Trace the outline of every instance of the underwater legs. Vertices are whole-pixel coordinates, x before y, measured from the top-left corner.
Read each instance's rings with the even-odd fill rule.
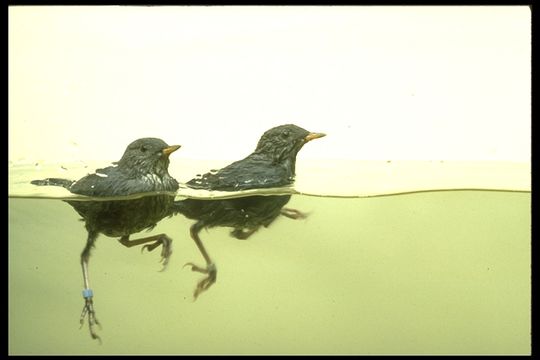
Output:
[[[90,256],[90,250],[94,245],[96,238],[97,240],[98,232],[88,231],[88,236],[86,245],[81,255],[81,262],[83,273],[84,285],[83,296],[85,300],[85,303],[80,319],[81,328],[84,324],[84,319],[88,314],[88,322],[90,334],[92,339],[96,339],[101,342],[100,337],[95,333],[94,329],[94,325],[100,325],[95,315],[95,312],[93,306],[93,292],[90,288],[89,281],[89,277],[88,264]]]
[[[152,244],[147,244],[142,247],[141,252],[146,249],[150,252],[160,245],[162,245],[161,258],[160,262],[164,263],[161,271],[164,271],[168,265],[169,259],[172,253],[172,239],[165,234],[158,234],[150,237],[134,240],[129,240],[129,235],[124,236],[119,239],[119,242],[123,245],[129,248],[135,246],[145,244],[151,242],[155,242]]]
[[[202,221],[198,221],[198,222],[191,226],[190,231],[191,237],[195,242],[199,250],[203,256],[206,262],[206,267],[201,267],[190,262],[185,264],[184,266],[191,266],[192,271],[200,272],[209,275],[204,278],[198,282],[197,286],[194,292],[194,300],[196,300],[200,293],[207,290],[212,285],[216,282],[217,274],[217,269],[215,265],[210,258],[201,241],[198,234],[203,227],[204,229],[204,224]]]
[[[281,214],[289,218],[294,219],[303,219],[307,218],[308,214],[295,209],[287,208],[282,208],[280,212]]]

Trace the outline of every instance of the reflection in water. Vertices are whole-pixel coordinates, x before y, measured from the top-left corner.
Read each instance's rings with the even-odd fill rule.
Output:
[[[112,201],[67,201],[83,219],[88,233],[87,241],[81,255],[84,284],[83,296],[85,301],[80,321],[82,326],[87,315],[91,338],[100,340],[94,329],[94,325],[99,325],[93,306],[93,292],[90,287],[88,266],[91,249],[100,233],[112,237],[120,237],[120,243],[128,247],[154,242],[143,247],[150,251],[162,244],[162,260],[165,267],[171,254],[171,240],[165,233],[137,240],[128,240],[131,234],[155,227],[159,221],[170,214],[170,208],[175,196],[159,195],[144,197],[132,200]],[[121,196],[154,191],[177,191],[178,183],[168,174],[169,155],[181,146],[168,146],[163,140],[154,138],[143,138],[132,142],[126,149],[121,159],[113,166],[101,169],[76,181],[52,178],[32,181],[34,185],[46,185],[61,186],[76,194],[97,197]]]
[[[267,188],[289,185],[294,181],[296,157],[303,145],[312,140],[326,135],[321,133],[312,133],[293,124],[289,124],[275,127],[265,132],[260,139],[254,152],[242,160],[233,163],[217,171],[213,170],[186,183],[189,187],[197,189],[228,191]],[[217,269],[199,237],[199,233],[203,228],[220,226],[233,227],[232,236],[238,239],[246,239],[262,226],[267,227],[281,214],[294,219],[306,217],[299,210],[283,208],[290,199],[290,194],[282,196],[252,196],[241,198],[222,200],[201,200],[191,199],[175,202],[175,212],[180,213],[189,218],[198,221],[190,227],[190,233],[206,262],[206,266],[202,267],[190,262],[185,265],[191,266],[192,270],[208,275],[197,284],[194,294],[194,298],[214,284],[217,276]]]

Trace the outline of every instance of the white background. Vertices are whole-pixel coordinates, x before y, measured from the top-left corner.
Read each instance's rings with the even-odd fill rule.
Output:
[[[119,159],[128,143],[139,137],[162,137],[167,143],[183,145],[174,157],[190,159],[240,159],[253,150],[260,135],[270,127],[291,122],[315,132],[326,132],[328,136],[305,147],[300,154],[303,158],[382,160],[493,160],[530,161],[530,11],[528,7],[359,7],[105,7],[13,6],[9,8],[9,158],[12,162]]]

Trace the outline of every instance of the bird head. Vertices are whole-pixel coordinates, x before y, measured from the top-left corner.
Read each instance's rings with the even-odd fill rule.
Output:
[[[125,171],[143,174],[155,173],[160,176],[168,174],[169,158],[170,154],[180,148],[180,145],[169,145],[159,138],[142,138],[134,141],[127,147],[120,161],[117,162],[119,168],[125,169]]]
[[[294,173],[294,166],[297,154],[306,143],[312,140],[325,136],[325,133],[313,133],[293,124],[287,124],[272,128],[263,134],[258,143],[255,152],[262,155],[271,156],[273,163],[281,163],[288,162],[292,165]]]

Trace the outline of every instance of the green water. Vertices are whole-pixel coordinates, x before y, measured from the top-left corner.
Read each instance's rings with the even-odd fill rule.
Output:
[[[189,236],[190,221],[180,216],[163,220],[149,235],[165,232],[174,239],[172,257],[167,271],[160,272],[159,251],[141,254],[138,248],[125,248],[114,239],[100,236],[90,262],[90,272],[96,314],[103,327],[98,332],[104,342],[100,344],[90,338],[87,327],[79,328],[79,318],[83,303],[81,292],[83,284],[79,256],[86,239],[86,232],[75,211],[63,201],[38,199],[9,199],[9,354],[447,354],[529,354],[531,350],[530,192],[446,191],[360,199],[293,196],[288,206],[311,213],[307,220],[293,220],[282,217],[244,242],[227,236],[229,229],[219,228],[201,232],[201,237],[219,269],[217,283],[194,302],[191,294],[202,275],[181,267],[189,260],[203,265],[203,260]]]

